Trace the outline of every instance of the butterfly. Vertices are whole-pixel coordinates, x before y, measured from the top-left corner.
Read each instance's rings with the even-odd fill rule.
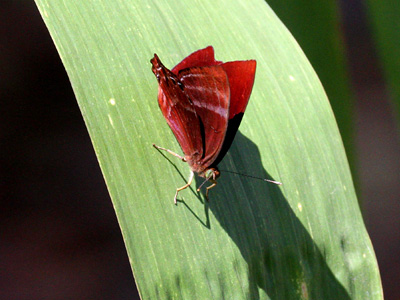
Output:
[[[175,190],[174,204],[177,204],[178,192],[190,186],[195,173],[206,179],[198,189],[208,180],[212,184],[206,188],[206,199],[208,200],[209,190],[215,186],[220,173],[217,166],[226,154],[232,143],[240,124],[251,94],[255,78],[256,60],[233,61],[225,63],[215,60],[213,46],[208,46],[189,55],[171,70],[165,67],[157,55],[151,59],[152,69],[159,83],[158,96],[159,106],[169,126],[174,134],[182,149],[184,157],[172,151],[153,144],[155,148],[166,151],[190,165],[191,172],[187,184]]]

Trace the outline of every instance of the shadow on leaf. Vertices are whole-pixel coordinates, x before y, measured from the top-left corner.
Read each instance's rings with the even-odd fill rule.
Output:
[[[250,299],[259,299],[259,290],[264,290],[271,299],[333,299],[350,299],[349,295],[327,265],[324,253],[319,250],[309,233],[297,217],[283,195],[279,186],[261,181],[226,173],[222,173],[219,184],[212,192],[209,207],[221,225],[238,247],[248,266],[248,275],[250,294],[258,296]],[[251,175],[272,179],[267,172],[263,169],[259,151],[256,145],[243,135],[239,131],[230,150],[230,154],[238,171]],[[241,149],[245,149],[246,156],[241,155],[239,151],[239,144]],[[220,169],[229,169],[228,165],[221,163]],[[227,198],[223,199],[223,189]]]

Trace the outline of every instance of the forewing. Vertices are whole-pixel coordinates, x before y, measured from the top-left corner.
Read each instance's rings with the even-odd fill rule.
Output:
[[[212,165],[221,150],[225,136],[228,124],[230,93],[228,78],[224,69],[219,65],[204,67],[196,67],[182,70],[178,73],[178,77],[182,83],[184,91],[194,105],[197,114],[201,120],[200,124],[203,126],[204,144],[203,148],[204,150],[203,157],[199,163],[202,167],[206,168]]]
[[[183,91],[183,87],[176,75],[175,75],[163,65],[156,55],[152,60],[153,70],[159,82],[158,101],[161,110],[168,124],[173,132],[183,151],[188,162],[192,168],[192,161],[199,161],[203,155],[203,144],[199,118],[196,112],[194,105]]]

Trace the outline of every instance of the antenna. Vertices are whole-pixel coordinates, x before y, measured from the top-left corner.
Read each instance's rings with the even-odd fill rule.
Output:
[[[282,183],[277,181],[267,179],[259,177],[257,177],[245,174],[232,171],[222,170],[219,171],[224,172],[240,175],[246,177],[247,177],[264,181],[272,183],[278,185],[282,185]],[[204,184],[203,182],[202,186]],[[209,178],[206,180],[207,181]]]

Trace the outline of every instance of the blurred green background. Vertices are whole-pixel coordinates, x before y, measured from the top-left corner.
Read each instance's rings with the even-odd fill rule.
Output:
[[[3,208],[1,218],[3,233],[0,254],[4,274],[0,274],[0,283],[3,299],[135,299],[137,294],[117,221],[85,127],[67,76],[45,26],[33,2],[17,1],[6,1],[0,4],[1,40],[0,62],[2,67],[1,86],[3,105],[1,134],[2,184],[1,191]],[[398,51],[400,44],[400,30],[398,20],[400,5],[398,1],[286,1],[275,1],[267,1],[298,41],[321,79],[333,107],[350,162],[365,220],[378,260],[386,299],[399,299],[400,255],[399,205],[400,191],[400,142],[397,118],[400,98],[400,80]]]

